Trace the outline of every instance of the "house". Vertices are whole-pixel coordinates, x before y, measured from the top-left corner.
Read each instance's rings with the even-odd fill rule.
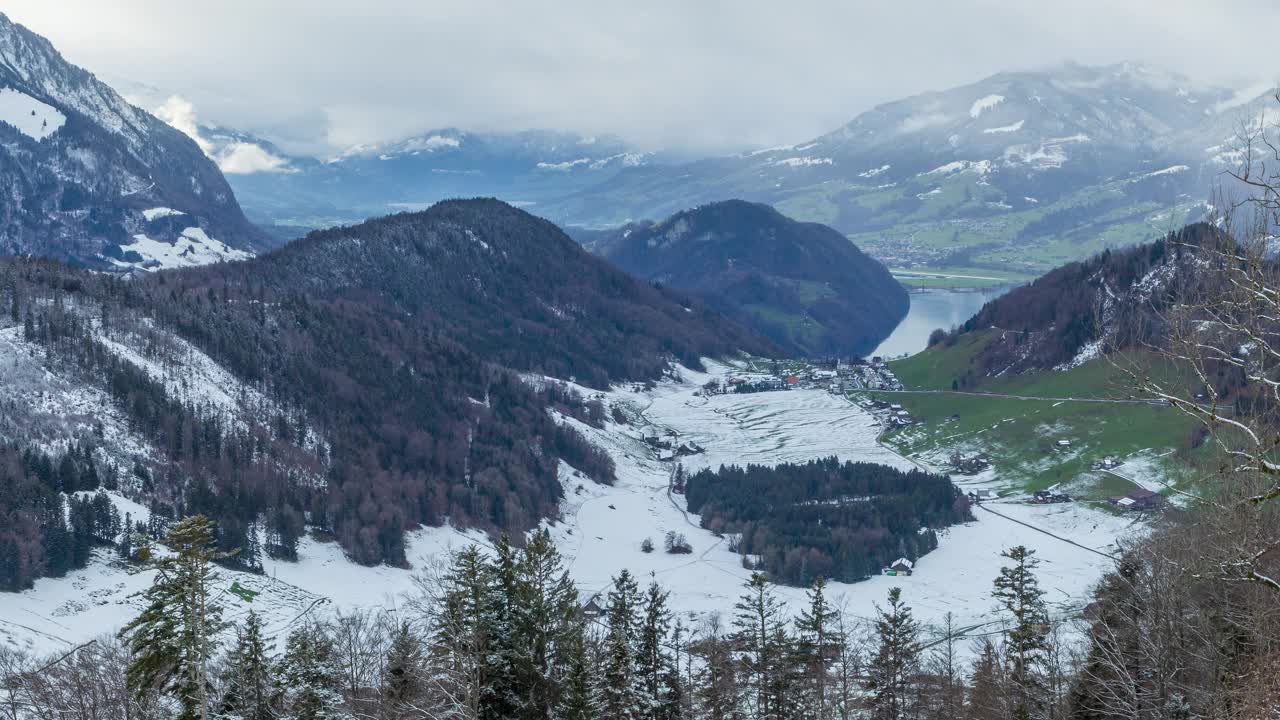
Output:
[[[579,609],[582,616],[588,620],[597,620],[605,614],[605,611],[598,602],[598,596],[593,596]]]
[[[1121,462],[1119,459],[1113,456],[1106,456],[1101,460],[1093,463],[1093,469],[1108,470],[1119,466]]]
[[[953,453],[949,459],[951,466],[955,468],[959,473],[972,475],[983,471],[990,467],[990,463],[987,457],[981,454],[970,457],[966,457],[958,453]]]
[[[1066,439],[1063,439],[1056,441],[1055,445],[1060,449],[1070,448],[1072,445],[1071,441]]]
[[[793,387],[797,386],[800,382],[799,377],[793,375],[785,378],[785,382],[787,386]]]
[[[705,452],[705,449],[693,441],[687,441],[676,447],[676,454],[683,456],[699,454]]]
[[[675,450],[664,448],[659,451],[658,458],[661,461],[669,461],[674,460],[676,455]]]
[[[997,497],[994,491],[989,489],[980,489],[975,492],[971,492],[967,493],[970,501],[976,504],[980,504],[985,501],[997,499]]]
[[[1071,498],[1067,495],[1053,490],[1036,491],[1033,495],[1032,503],[1046,504],[1070,502]]]
[[[1139,488],[1122,497],[1108,498],[1111,504],[1125,510],[1149,510],[1158,509],[1164,505],[1166,499],[1157,492]]]
[[[884,574],[894,576],[911,576],[913,573],[913,562],[906,558],[900,558],[885,569]]]

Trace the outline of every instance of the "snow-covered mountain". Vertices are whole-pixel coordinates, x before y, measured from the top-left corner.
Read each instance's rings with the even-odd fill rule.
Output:
[[[610,226],[641,218],[663,217],[692,205],[731,197],[771,203],[791,217],[830,224],[883,261],[895,266],[980,267],[1037,273],[1108,247],[1141,242],[1199,216],[1223,165],[1233,159],[1228,147],[1241,117],[1263,107],[1255,93],[1197,86],[1189,79],[1131,64],[1091,67],[1068,65],[1047,70],[1001,73],[969,85],[890,102],[863,113],[839,129],[808,142],[680,165],[626,170],[610,181],[539,209],[565,225]]]
[[[285,157],[266,141],[246,136],[242,141],[267,150],[284,160],[283,172],[238,173],[223,164],[223,168],[250,215],[267,221],[290,222],[358,219],[406,209],[420,209],[442,199],[469,196],[495,196],[514,204],[535,207],[548,199],[560,198],[614,177],[619,171],[663,160],[657,155],[639,151],[614,137],[592,137],[550,131],[498,132],[481,133],[449,128],[430,131],[391,143],[352,147],[333,158]],[[205,137],[216,137],[218,133],[206,132]]]
[[[0,253],[39,254],[100,268],[170,267],[245,257],[265,246],[265,236],[244,218],[231,188],[217,168],[188,136],[128,102],[89,72],[67,62],[47,40],[0,14],[0,183],[6,189],[0,199]]]

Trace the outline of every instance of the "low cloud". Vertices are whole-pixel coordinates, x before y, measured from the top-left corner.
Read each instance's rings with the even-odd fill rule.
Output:
[[[223,173],[234,174],[248,174],[266,172],[288,172],[292,170],[287,160],[272,153],[259,144],[240,140],[215,141],[202,132],[194,104],[180,95],[172,95],[151,111],[155,116],[192,138],[206,155],[215,162]]]
[[[234,174],[249,174],[263,172],[282,172],[290,170],[288,161],[271,153],[258,144],[238,141],[229,144],[225,149],[214,158],[222,172]]]

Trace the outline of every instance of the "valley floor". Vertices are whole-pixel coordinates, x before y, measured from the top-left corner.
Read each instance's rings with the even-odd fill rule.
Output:
[[[698,517],[685,512],[683,498],[667,493],[671,463],[658,460],[641,435],[671,430],[707,449],[704,454],[682,458],[687,470],[728,464],[798,462],[831,455],[907,467],[914,462],[879,444],[880,427],[875,418],[843,397],[813,390],[702,397],[697,389],[713,375],[723,375],[730,369],[711,364],[709,374],[682,370],[682,379],[665,381],[652,390],[625,387],[604,394],[605,403],[620,406],[632,423],[582,430],[614,456],[619,481],[611,487],[597,485],[563,465],[566,495],[560,520],[548,525],[585,600],[607,588],[611,577],[626,566],[644,583],[652,575],[671,591],[673,608],[687,619],[717,612],[728,615],[749,573],[725,541],[698,527]],[[976,521],[941,532],[939,549],[920,559],[914,577],[877,577],[855,584],[831,584],[828,592],[855,618],[871,618],[891,586],[902,586],[903,597],[925,624],[936,624],[950,611],[961,628],[999,627],[989,589],[1001,565],[1000,551],[1019,543],[1035,549],[1041,560],[1040,577],[1055,618],[1073,619],[1088,600],[1089,589],[1112,563],[1108,556],[1120,536],[1145,530],[1139,521],[1077,504],[1031,505],[1014,494],[975,509]],[[449,550],[485,540],[481,535],[444,528],[419,530],[410,535],[410,571],[386,567],[366,568],[347,562],[336,544],[305,540],[299,563],[268,562],[264,576],[220,571],[229,620],[253,609],[263,616],[269,633],[279,636],[311,614],[366,608],[404,608],[416,575],[437,569]],[[119,627],[137,611],[138,599],[132,595],[150,583],[150,571],[136,572],[115,564],[111,554],[102,550],[89,567],[63,578],[38,580],[34,589],[18,594],[0,594],[0,642],[41,652],[69,647]],[[691,554],[667,555],[661,549],[667,531],[683,533],[692,547]],[[991,472],[957,481],[967,489],[1007,487]],[[804,602],[804,589],[780,587],[778,593],[794,611]],[[647,536],[658,548],[648,555],[639,548]]]

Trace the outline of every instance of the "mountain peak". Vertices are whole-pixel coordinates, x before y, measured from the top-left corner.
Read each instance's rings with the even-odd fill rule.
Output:
[[[676,213],[661,222],[631,224],[594,243],[592,249],[637,276],[700,295],[714,307],[756,329],[792,353],[812,355],[855,355],[871,351],[905,314],[909,304],[907,293],[881,264],[865,255],[841,234],[824,225],[795,221],[767,204],[726,199]]]
[[[100,268],[146,268],[185,265],[241,257],[264,246],[265,236],[246,220],[223,176],[192,139],[128,102],[94,75],[66,61],[46,39],[0,15],[0,140],[0,182],[13,190],[0,199],[0,251],[44,255]]]

